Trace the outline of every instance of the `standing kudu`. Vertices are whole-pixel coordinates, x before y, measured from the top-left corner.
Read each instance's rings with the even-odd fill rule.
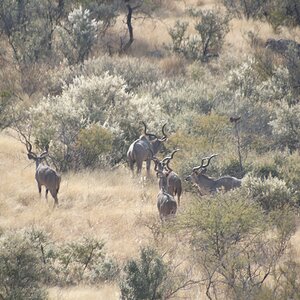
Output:
[[[58,205],[58,200],[57,195],[59,190],[61,179],[60,175],[58,175],[56,171],[48,166],[41,164],[41,161],[47,157],[48,153],[48,147],[43,153],[39,155],[35,154],[32,150],[32,146],[30,142],[26,141],[26,146],[28,153],[27,155],[29,159],[34,160],[36,164],[36,167],[35,178],[37,182],[39,193],[41,197],[41,188],[44,184],[46,191],[45,196],[47,200],[48,190],[51,194],[55,201],[53,206]]]
[[[194,167],[192,173],[185,180],[190,181],[196,185],[201,195],[206,194],[216,193],[220,189],[224,189],[222,190],[227,191],[241,186],[242,180],[231,176],[224,176],[217,179],[209,177],[210,176],[205,175],[206,171],[211,159],[218,154],[214,154],[209,157],[203,158],[200,166]],[[206,159],[208,160],[206,164],[204,164]]]
[[[160,149],[163,143],[167,140],[167,136],[164,130],[166,125],[165,123],[162,127],[162,131],[163,137],[159,138],[154,134],[148,133],[146,123],[142,122],[144,126],[144,134],[138,139],[131,144],[128,150],[127,155],[129,166],[133,175],[134,171],[134,164],[137,163],[137,174],[139,175],[141,172],[143,162],[146,161],[147,176],[150,177],[151,153],[155,155]]]
[[[166,173],[159,168],[159,164],[161,163],[157,158],[153,157],[152,158],[153,162],[154,160],[156,174],[159,179],[159,186],[160,190],[157,196],[157,206],[159,213],[160,219],[163,221],[176,214],[177,208],[177,204],[174,198],[171,194],[168,193],[167,181],[167,177]]]
[[[172,152],[170,156],[165,157],[162,161],[158,163],[158,167],[166,174],[167,182],[167,187],[168,193],[172,195],[173,196],[177,195],[178,207],[180,204],[180,199],[182,192],[182,184],[181,180],[178,175],[173,171],[169,165],[170,161],[173,159],[174,155],[180,149],[177,149]]]

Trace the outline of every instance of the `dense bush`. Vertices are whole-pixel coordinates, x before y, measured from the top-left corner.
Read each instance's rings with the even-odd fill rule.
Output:
[[[120,281],[121,299],[125,300],[152,299],[165,299],[166,287],[165,285],[168,279],[168,268],[156,251],[150,248],[142,248],[140,254],[140,260],[135,260],[133,259],[128,261],[124,268],[124,272],[123,276]]]
[[[289,105],[285,102],[282,102],[276,110],[275,112],[276,116],[275,119],[270,122],[272,126],[274,134],[278,144],[281,148],[288,147],[292,151],[299,149],[300,145],[300,108],[299,104],[293,105]]]
[[[43,278],[45,278],[48,269],[44,267],[42,260],[40,261],[39,250],[35,248],[25,236],[20,233],[11,232],[7,232],[0,237],[0,295],[1,299],[9,300],[10,299],[33,299],[37,300],[42,299],[46,299],[46,293],[43,284]]]
[[[229,299],[258,299],[257,295],[264,289],[266,279],[272,276],[272,270],[276,269],[280,263],[280,259],[288,246],[288,242],[295,229],[294,214],[287,208],[275,210],[269,215],[265,215],[258,203],[254,202],[244,189],[238,189],[224,194],[220,193],[213,197],[206,197],[202,201],[196,200],[178,218],[176,228],[183,231],[184,236],[188,238],[193,259],[191,263],[200,268],[202,276],[198,279],[205,287],[206,295],[211,299],[218,299],[219,294]]]
[[[274,178],[270,177],[265,179],[256,178],[249,175],[245,180],[244,185],[249,191],[251,196],[256,202],[260,204],[263,209],[268,212],[273,210],[283,208],[286,204],[293,205],[294,203],[291,190],[287,186],[285,182],[275,177]]]
[[[169,30],[172,41],[172,45],[168,47],[174,52],[184,55],[186,58],[194,60],[206,60],[212,56],[218,56],[222,48],[225,36],[229,30],[228,24],[229,20],[227,16],[222,16],[222,12],[218,11],[216,12],[212,10],[200,10],[190,9],[189,14],[195,18],[195,22],[194,27],[197,33],[196,35],[185,36],[188,28],[188,23],[186,22],[177,21],[174,27]]]
[[[63,28],[59,28],[60,37],[60,41],[61,45],[59,47],[70,64],[82,63],[88,56],[94,43],[96,42],[97,32],[101,24],[95,20],[91,18],[91,12],[87,9],[83,9],[81,6],[69,13],[67,21]]]

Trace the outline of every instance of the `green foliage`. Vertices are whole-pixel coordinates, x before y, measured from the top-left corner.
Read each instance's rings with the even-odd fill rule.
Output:
[[[254,172],[255,176],[261,178],[262,180],[267,178],[270,177],[279,177],[280,175],[276,165],[275,164],[267,163],[262,165],[261,165],[254,168]]]
[[[280,173],[281,179],[282,177],[285,181],[287,185],[292,192],[294,198],[298,205],[299,207],[300,203],[300,192],[299,194],[300,188],[300,157],[299,153],[295,152],[291,155],[287,155],[283,153],[282,153],[277,157],[275,161],[278,167]]]
[[[15,101],[15,100],[11,92],[7,91],[3,91],[1,92],[0,93],[0,130],[4,129],[9,126],[12,121],[11,114],[11,110],[12,106]]]
[[[251,18],[257,18],[261,13],[262,8],[264,3],[269,1],[257,0],[222,0],[222,1],[224,5],[230,13],[240,18],[244,16],[248,19]]]
[[[60,28],[61,44],[60,48],[64,55],[67,59],[70,64],[75,64],[82,63],[88,56],[91,51],[92,47],[96,41],[97,32],[100,25],[97,21],[91,18],[89,9],[78,8],[73,10],[68,16],[68,21],[65,26],[66,26],[67,30]]]
[[[249,190],[251,196],[256,202],[260,204],[263,209],[268,212],[277,209],[283,208],[287,204],[294,205],[294,203],[291,190],[287,186],[285,182],[275,177],[276,178],[269,177],[264,180],[259,178],[251,177],[253,176],[248,176],[244,183],[245,187]]]
[[[72,242],[62,246],[59,250],[57,258],[59,264],[59,268],[57,270],[60,276],[60,281],[66,284],[77,284],[80,282],[89,278],[91,272],[93,272],[95,268],[102,263],[105,256],[103,250],[104,242],[93,239],[88,238],[84,238],[80,241],[76,242]]]
[[[188,236],[191,250],[193,254],[193,264],[199,266],[206,289],[206,295],[210,298],[217,298],[222,295],[229,299],[257,299],[256,297],[263,287],[266,279],[271,276],[271,270],[276,269],[292,235],[295,229],[295,224],[293,214],[289,209],[283,208],[266,216],[258,204],[249,197],[247,190],[242,188],[225,193],[219,193],[213,197],[206,197],[200,201],[196,199],[178,218],[175,228],[183,231],[185,236]]]
[[[221,11],[207,10],[200,10],[197,12],[193,12],[195,16],[200,19],[195,26],[196,31],[198,32],[201,38],[202,50],[202,57],[205,58],[210,55],[218,55],[222,48],[225,36],[229,31],[229,20],[228,16],[222,17]]]
[[[22,234],[18,233],[7,232],[0,237],[0,295],[1,299],[9,300],[18,299],[31,299],[35,300],[46,299],[46,293],[42,285],[42,281],[47,271],[44,267],[42,262],[40,259],[38,250],[31,244],[29,240],[25,238]]]
[[[175,53],[183,53],[185,48],[186,40],[185,35],[187,30],[188,24],[187,22],[182,22],[179,20],[177,20],[173,28],[170,28],[168,32],[172,40],[172,42],[171,51]]]
[[[120,283],[121,295],[121,299],[133,300],[144,299],[164,299],[165,293],[165,283],[167,280],[168,268],[156,251],[150,248],[142,248],[140,254],[140,260],[129,260],[126,264],[124,268],[124,274],[122,278]]]
[[[300,108],[299,104],[293,105],[289,105],[285,102],[282,102],[275,112],[276,116],[274,120],[270,122],[270,123],[273,128],[273,132],[277,140],[278,144],[282,147],[288,147],[292,151],[299,149],[300,145]]]
[[[80,163],[82,163],[84,167],[93,167],[97,165],[97,163],[101,162],[101,155],[104,155],[111,151],[113,138],[111,133],[107,129],[100,127],[96,125],[92,125],[91,127],[80,130],[77,140],[77,146],[79,153],[79,157]]]
[[[229,30],[228,24],[229,20],[228,16],[223,17],[220,11],[206,10],[200,10],[190,9],[189,14],[196,19],[194,27],[198,34],[194,35],[186,36],[188,26],[187,22],[176,21],[175,26],[169,30],[169,34],[172,40],[172,44],[170,47],[171,51],[175,53],[183,54],[186,58],[194,60],[206,60],[211,56],[218,56],[222,48],[225,37]]]

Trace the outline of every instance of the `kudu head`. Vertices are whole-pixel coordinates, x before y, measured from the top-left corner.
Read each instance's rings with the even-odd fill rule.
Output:
[[[35,154],[37,153],[32,152],[32,146],[30,142],[26,140],[26,146],[28,153],[27,152],[28,159],[34,160],[36,163],[36,167],[37,169],[42,160],[46,158],[48,154],[48,146],[46,147],[44,152],[43,152],[39,155]]]
[[[167,136],[165,132],[165,127],[167,123],[165,123],[162,127],[162,135],[163,135],[160,139],[157,135],[147,132],[147,127],[145,123],[145,122],[142,121],[142,122],[144,126],[144,134],[139,138],[143,137],[147,137],[151,144],[153,149],[153,152],[154,154],[158,152],[161,147],[162,143],[166,141],[167,140]]]
[[[192,173],[188,176],[186,177],[186,181],[190,181],[194,183],[196,183],[197,179],[200,175],[204,175],[205,174],[210,163],[210,160],[214,157],[218,155],[219,154],[214,154],[209,157],[206,157],[202,158],[201,165],[197,166],[192,169]],[[207,163],[205,165],[205,162],[207,159]]]
[[[174,149],[170,156],[166,156],[161,162],[166,172],[169,173],[173,171],[173,170],[169,165],[170,162],[173,158],[175,153],[179,151],[179,149],[176,149],[175,151]]]

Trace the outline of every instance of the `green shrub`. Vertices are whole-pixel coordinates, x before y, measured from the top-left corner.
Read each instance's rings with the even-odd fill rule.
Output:
[[[195,22],[194,27],[197,33],[196,35],[186,36],[188,25],[186,22],[176,21],[175,27],[169,30],[169,34],[172,40],[172,45],[168,47],[175,53],[183,54],[186,58],[194,60],[206,60],[212,56],[218,56],[222,48],[225,37],[229,30],[228,24],[229,20],[228,16],[222,16],[222,12],[218,11],[216,12],[212,10],[200,10],[190,9],[189,14],[195,18]]]
[[[290,205],[294,205],[294,202],[292,196],[291,190],[287,186],[285,182],[275,177],[275,178],[270,177],[263,180],[259,178],[249,176],[244,180],[244,185],[249,191],[251,196],[256,202],[260,204],[263,209],[268,212],[276,209],[283,208],[286,204]]]
[[[272,125],[274,135],[277,140],[278,144],[281,148],[284,147],[288,147],[292,151],[299,149],[300,143],[300,108],[299,104],[294,105],[290,105],[285,102],[281,102],[280,106],[275,111],[276,116],[274,120],[269,123]]]
[[[167,280],[168,268],[156,251],[150,248],[142,248],[140,254],[140,260],[129,260],[126,264],[123,271],[124,272],[123,276],[120,281],[121,299],[127,300],[156,299],[164,299],[165,293],[165,283]]]
[[[206,295],[211,299],[217,299],[223,297],[227,299],[259,299],[255,297],[264,288],[266,279],[273,276],[270,270],[274,270],[281,264],[281,258],[288,246],[288,242],[295,231],[295,217],[290,209],[283,208],[266,215],[258,204],[252,200],[246,189],[241,188],[225,193],[219,193],[213,196],[203,197],[200,202],[197,198],[177,217],[177,222],[173,225],[177,235],[181,232],[188,241],[189,249],[192,254],[191,264],[198,267],[201,274],[198,279],[205,287]]]
[[[84,167],[94,167],[101,162],[101,155],[104,155],[111,151],[113,138],[111,133],[107,129],[100,127],[96,125],[92,125],[91,127],[82,129],[79,133],[77,140],[77,147],[79,154],[79,160],[78,164],[83,164]]]
[[[10,232],[3,234],[0,238],[0,298],[5,300],[22,299],[34,299],[32,300],[46,299],[46,293],[42,284],[45,277],[45,272],[48,272],[40,258],[40,253],[28,239],[23,234],[14,232]]]

